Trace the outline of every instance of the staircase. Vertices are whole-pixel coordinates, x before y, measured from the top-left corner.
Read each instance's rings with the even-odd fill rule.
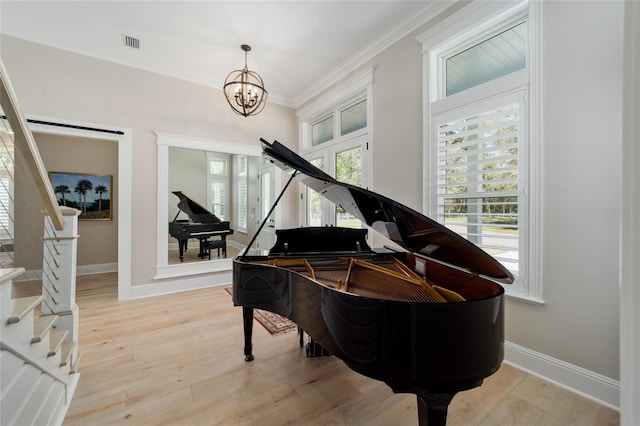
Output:
[[[61,425],[67,412],[79,378],[77,370],[80,354],[78,350],[78,307],[75,302],[78,210],[58,206],[35,142],[25,119],[18,106],[16,98],[0,59],[0,192],[0,425]],[[34,295],[18,297],[24,281],[35,281],[42,286]],[[42,258],[42,270],[37,264]]]
[[[80,356],[77,350],[77,342],[71,341],[69,330],[61,330],[57,323],[60,316],[37,314],[37,308],[44,298],[40,295],[15,298],[11,297],[12,283],[13,279],[23,274],[24,268],[0,269],[1,303],[1,319],[0,384],[0,422],[3,426],[32,424],[41,425],[57,425],[62,423],[78,380],[77,367]]]

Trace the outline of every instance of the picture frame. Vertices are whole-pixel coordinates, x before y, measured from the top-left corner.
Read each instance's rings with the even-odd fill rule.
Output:
[[[84,173],[58,172],[49,172],[48,175],[55,195],[59,205],[75,208],[82,212],[79,216],[79,220],[91,221],[112,221],[112,216],[111,200],[113,199],[113,175],[104,175]]]

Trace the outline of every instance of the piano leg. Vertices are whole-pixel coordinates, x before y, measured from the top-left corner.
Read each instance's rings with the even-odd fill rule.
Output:
[[[244,349],[245,361],[249,362],[254,360],[254,356],[252,354],[252,340],[253,318],[253,308],[243,307],[243,314],[244,336],[245,341],[244,345]]]
[[[187,240],[179,240],[179,253],[180,261],[183,262],[184,256],[184,251],[186,250]]]
[[[446,424],[448,407],[456,392],[436,394],[426,392],[417,394],[419,426],[445,426]]]

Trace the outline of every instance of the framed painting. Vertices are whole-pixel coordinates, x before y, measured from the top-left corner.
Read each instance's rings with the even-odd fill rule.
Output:
[[[54,192],[60,206],[65,206],[75,208],[82,212],[79,216],[79,220],[112,220],[112,211],[111,207],[112,191],[112,175],[100,175],[81,173],[55,172],[49,172],[49,177]]]

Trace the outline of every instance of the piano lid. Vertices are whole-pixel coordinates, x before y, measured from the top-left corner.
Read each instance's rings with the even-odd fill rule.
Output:
[[[433,259],[468,270],[506,284],[511,284],[514,280],[512,274],[500,263],[479,247],[440,224],[418,212],[389,198],[362,188],[337,181],[277,141],[270,143],[261,138],[263,146],[263,154],[285,171],[297,170],[296,178],[304,184],[347,211],[379,233],[407,250],[422,254]]]
[[[181,191],[172,191],[173,194],[177,196],[180,200],[177,206],[179,209],[188,215],[190,220],[195,223],[219,223],[220,219],[204,207],[192,199]],[[175,220],[177,219],[177,214]]]

